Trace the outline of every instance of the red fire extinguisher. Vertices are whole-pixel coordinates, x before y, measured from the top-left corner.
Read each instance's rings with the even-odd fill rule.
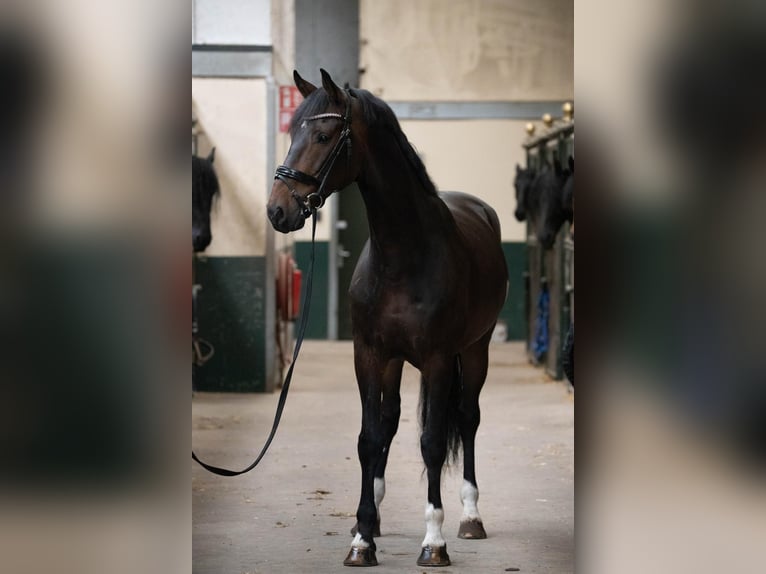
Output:
[[[277,306],[279,317],[284,321],[293,321],[297,319],[300,313],[300,301],[302,281],[302,273],[298,268],[293,258],[287,254],[280,254],[278,264],[278,270],[276,282],[277,296]]]
[[[296,320],[300,313],[300,302],[302,283],[302,272],[295,265],[292,272],[292,293],[290,315],[291,320]]]

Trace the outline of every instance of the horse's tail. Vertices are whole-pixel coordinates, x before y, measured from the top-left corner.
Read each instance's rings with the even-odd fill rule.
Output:
[[[452,378],[450,382],[449,395],[447,405],[447,456],[446,463],[450,464],[458,460],[461,446],[460,419],[460,408],[463,380],[462,366],[460,356],[455,354]],[[420,410],[420,418],[421,428],[425,428],[428,404],[427,397],[428,390],[427,386],[421,377]]]

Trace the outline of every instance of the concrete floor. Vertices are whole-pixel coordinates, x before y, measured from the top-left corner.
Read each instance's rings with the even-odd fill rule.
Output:
[[[300,356],[280,428],[270,450],[259,466],[247,475],[231,478],[213,476],[192,462],[194,574],[288,574],[350,572],[341,565],[349,547],[359,493],[360,471],[355,451],[362,413],[353,372],[351,343],[307,341]],[[458,491],[462,482],[461,466],[445,470],[442,491],[446,517],[443,531],[453,565],[433,571],[443,574],[463,572],[502,573],[513,567],[524,573],[573,573],[574,529],[573,470],[574,453],[573,398],[562,383],[549,381],[542,371],[527,364],[521,343],[492,345],[489,376],[481,396],[482,420],[476,442],[479,507],[489,537],[485,540],[461,540],[456,538],[461,510]],[[420,455],[417,416],[419,372],[405,365],[402,387],[402,416],[387,468],[387,494],[381,506],[382,536],[376,539],[379,566],[371,571],[376,574],[424,572],[415,563],[425,531],[424,516],[427,484]],[[193,443],[196,452],[209,463],[237,469],[249,464],[262,445],[272,421],[278,395],[196,394],[193,400]]]

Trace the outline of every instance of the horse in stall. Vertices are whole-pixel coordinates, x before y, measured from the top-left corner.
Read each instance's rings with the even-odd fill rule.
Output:
[[[515,196],[517,204],[514,213],[515,218],[520,222],[525,221],[527,216],[527,206],[530,199],[531,189],[536,178],[536,172],[533,167],[523,168],[518,164],[516,164],[516,175],[514,180]]]
[[[192,206],[193,253],[203,252],[209,245],[212,239],[210,216],[214,202],[220,193],[219,182],[213,165],[215,157],[215,149],[214,147],[206,158],[202,158],[195,155],[192,156],[192,170],[193,174],[192,183],[193,193]]]
[[[573,208],[574,194],[574,158],[570,156],[568,160],[568,169],[562,169],[558,160],[554,160],[553,168],[546,166],[538,179],[534,182],[532,194],[535,198],[534,215],[530,217],[535,223],[536,234],[541,245],[547,250],[552,247],[559,230],[566,220],[573,224],[574,216]],[[562,349],[562,367],[568,380],[574,385],[574,326],[572,322],[565,337]]]
[[[484,202],[463,192],[438,193],[417,153],[407,139],[389,105],[365,90],[338,87],[323,69],[321,89],[294,73],[295,84],[305,99],[295,113],[290,130],[292,142],[283,166],[278,167],[266,210],[274,229],[286,233],[299,229],[331,193],[357,181],[366,208],[370,237],[359,259],[350,286],[355,370],[362,407],[362,422],[357,444],[362,480],[355,535],[344,566],[377,566],[375,536],[379,535],[380,505],[385,493],[385,469],[400,415],[400,384],[404,360],[421,371],[421,451],[427,474],[426,534],[416,563],[421,566],[447,566],[450,562],[442,532],[444,516],[440,484],[442,468],[449,454],[456,458],[461,442],[463,451],[462,515],[458,536],[469,540],[487,537],[477,506],[479,492],[475,475],[474,442],[480,419],[479,394],[487,375],[489,342],[507,291],[507,268],[502,250],[499,220],[494,210]]]
[[[571,214],[570,224],[571,223],[570,231],[572,239],[574,236],[574,158],[569,156],[569,166],[570,174],[563,187],[562,194],[562,206],[565,213]],[[565,374],[570,383],[574,386],[574,323],[572,322],[564,341],[562,356],[562,367]]]
[[[202,158],[192,154],[192,227],[193,253],[203,252],[209,245],[212,240],[210,217],[213,206],[220,194],[219,182],[213,165],[215,157],[215,148],[213,148],[207,157]],[[214,350],[210,343],[199,336],[198,309],[198,294],[202,286],[195,284],[193,277],[192,294],[192,354],[193,358],[192,377],[192,390],[196,389],[197,368],[203,365],[213,356]]]
[[[553,245],[559,230],[565,221],[573,221],[572,201],[573,195],[573,182],[572,171],[562,167],[558,159],[554,159],[552,167],[546,163],[536,177],[531,187],[527,204],[527,217],[534,223],[537,239],[545,250],[550,249]],[[573,171],[573,160],[570,157],[570,164]],[[567,189],[567,181],[572,180],[571,184]]]

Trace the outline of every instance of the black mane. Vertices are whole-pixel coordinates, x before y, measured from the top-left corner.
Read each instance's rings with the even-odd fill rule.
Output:
[[[418,179],[426,192],[430,194],[436,195],[437,191],[427,172],[424,164],[402,130],[396,116],[391,108],[382,100],[366,90],[360,89],[350,89],[346,92],[358,100],[361,104],[363,119],[369,128],[383,130],[389,132],[404,156],[416,174]],[[330,100],[324,89],[317,89],[306,98],[296,111],[291,123],[290,130],[292,136],[306,118],[326,112],[330,105]]]

